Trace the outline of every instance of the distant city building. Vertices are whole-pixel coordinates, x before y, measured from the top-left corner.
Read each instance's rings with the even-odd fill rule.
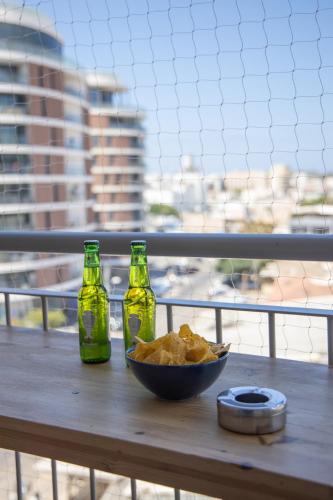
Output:
[[[290,220],[290,233],[299,233],[322,234],[333,233],[333,205],[327,205],[319,205],[302,206],[298,206],[296,210],[292,214]]]
[[[88,118],[88,103],[85,97],[85,77],[73,68],[67,66],[63,58],[62,41],[51,26],[51,21],[35,11],[2,2],[0,8],[1,21],[0,26],[0,223],[3,230],[65,229],[84,230],[93,228],[92,200],[90,193],[90,160]],[[1,255],[0,286],[71,288],[79,283],[74,255],[59,256],[45,255],[38,259],[33,255],[23,258],[16,254]]]
[[[115,77],[109,74],[92,73],[87,75],[88,94],[90,106],[89,111],[89,123],[91,132],[93,165],[92,169],[93,179],[92,190],[95,198],[94,207],[96,225],[99,230],[118,230],[137,231],[143,229],[144,222],[143,201],[142,197],[144,180],[143,143],[142,112],[116,104],[117,100],[127,89],[120,84]]]

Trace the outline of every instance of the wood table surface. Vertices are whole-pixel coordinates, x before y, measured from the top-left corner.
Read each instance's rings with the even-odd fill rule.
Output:
[[[229,500],[308,499],[333,499],[333,371],[326,366],[254,356],[231,354],[224,370],[217,382],[198,398],[180,402],[160,401],[138,383],[124,363],[122,341],[113,340],[111,362],[95,366],[82,364],[79,357],[77,336],[69,333],[0,327],[0,447],[21,451],[95,468],[101,470]],[[217,421],[216,396],[220,391],[237,385],[255,385],[272,387],[285,393],[288,398],[287,425],[283,431],[265,436],[248,436],[232,433],[219,427]]]

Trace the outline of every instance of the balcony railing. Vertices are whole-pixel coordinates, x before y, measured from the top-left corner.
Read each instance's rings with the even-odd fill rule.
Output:
[[[333,235],[257,235],[187,234],[134,233],[74,232],[29,232],[3,232],[0,241],[0,251],[9,252],[81,253],[83,239],[99,239],[101,244],[101,253],[106,255],[111,247],[114,255],[127,255],[131,239],[144,239],[148,242],[150,255],[170,257],[199,257],[290,260],[305,261],[330,261],[333,254]],[[270,358],[276,358],[275,317],[280,314],[326,318],[327,338],[328,366],[333,368],[333,311],[329,309],[248,304],[164,298],[160,298],[156,302],[165,308],[168,331],[173,331],[173,307],[212,309],[215,314],[216,341],[221,342],[223,338],[222,323],[222,311],[227,310],[266,314],[268,319],[268,328],[267,333]],[[0,292],[4,297],[6,325],[11,326],[11,294],[33,297],[41,300],[43,330],[48,331],[48,298],[76,299],[77,294],[73,292],[61,292],[37,289],[31,290],[24,289],[0,288]],[[16,451],[15,456],[18,500],[22,498],[22,487],[20,453]],[[57,464],[55,460],[51,460],[53,500],[58,500],[57,477]],[[90,468],[90,499],[95,500],[95,472]],[[137,499],[135,479],[131,479],[131,499]],[[110,295],[110,302],[122,303],[122,295]],[[175,499],[180,499],[180,491],[175,489]]]

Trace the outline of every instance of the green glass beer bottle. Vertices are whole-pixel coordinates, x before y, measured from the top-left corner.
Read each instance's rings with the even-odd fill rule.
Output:
[[[145,241],[140,241],[136,240],[131,242],[131,261],[129,277],[129,287],[124,296],[123,309],[123,326],[125,347],[125,351],[135,343],[136,336],[146,341],[152,341],[155,337],[155,328],[156,302],[154,293],[150,286],[150,282],[147,261],[147,246]]]
[[[99,241],[95,240],[88,240],[84,242],[84,263],[83,284],[78,295],[78,315],[79,329],[80,351],[81,360],[86,363],[101,363],[109,360],[111,353],[111,345],[109,335],[109,308],[108,295],[103,283],[99,252]]]

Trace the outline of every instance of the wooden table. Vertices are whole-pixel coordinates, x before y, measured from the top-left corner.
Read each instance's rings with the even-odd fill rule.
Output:
[[[219,380],[206,392],[198,398],[182,402],[160,401],[142,387],[124,365],[121,341],[114,340],[111,363],[94,366],[84,365],[79,360],[77,336],[66,333],[29,330],[0,327],[0,447],[12,449],[52,458],[221,498],[262,500],[284,498],[297,499],[333,499],[333,371],[324,366],[252,356],[232,354]],[[222,390],[237,385],[259,385],[273,387],[285,393],[289,400],[288,422],[284,431],[260,437],[239,435],[222,429],[217,425],[216,394]]]

